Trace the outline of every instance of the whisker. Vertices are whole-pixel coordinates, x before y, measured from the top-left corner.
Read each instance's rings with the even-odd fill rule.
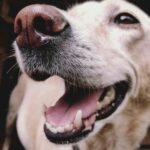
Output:
[[[15,59],[15,54],[14,54],[7,56],[0,61],[3,62],[4,62],[14,57]]]
[[[6,73],[7,73],[7,74],[14,69],[15,69],[15,66],[17,69],[17,63],[16,63],[11,67],[10,68]]]
[[[10,58],[15,57],[15,54],[14,54],[7,56],[7,58]]]

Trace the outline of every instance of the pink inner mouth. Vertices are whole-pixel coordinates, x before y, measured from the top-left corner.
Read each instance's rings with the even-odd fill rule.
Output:
[[[46,121],[50,124],[55,127],[64,126],[73,123],[74,120],[77,112],[79,110],[83,111],[82,112],[82,119],[84,119],[88,118],[92,115],[97,112],[97,102],[100,98],[104,90],[86,91],[79,89],[76,91],[72,89],[65,93],[57,102],[54,106],[49,107],[45,113],[46,119]]]
[[[52,142],[58,144],[63,144],[74,143],[79,141],[90,134],[94,129],[95,122],[99,121],[103,119],[107,118],[115,112],[117,108],[121,105],[128,91],[129,87],[128,82],[124,81],[120,81],[112,85],[105,87],[102,89],[96,90],[79,88],[69,85],[70,87],[68,91],[66,90],[64,95],[60,98],[59,99],[55,105],[50,107],[46,109],[45,115],[46,121],[44,125],[44,131],[47,138]]]

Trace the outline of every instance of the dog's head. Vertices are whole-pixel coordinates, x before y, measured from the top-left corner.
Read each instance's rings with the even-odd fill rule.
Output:
[[[150,22],[148,16],[144,14],[141,10],[126,1],[120,0],[107,0],[100,2],[87,2],[76,6],[66,11],[59,10],[59,9],[52,6],[42,5],[32,5],[25,8],[17,15],[15,22],[15,31],[17,35],[14,45],[17,58],[21,70],[33,79],[39,81],[44,80],[54,75],[57,75],[64,79],[66,86],[66,90],[63,96],[59,99],[55,105],[47,108],[45,112],[46,121],[44,126],[43,124],[45,134],[50,141],[61,144],[64,143],[71,143],[79,141],[91,133],[95,133],[102,128],[103,125],[113,119],[117,113],[121,112],[130,97],[135,95],[138,88],[138,78],[137,57],[140,57],[139,49],[145,44],[146,33]]]

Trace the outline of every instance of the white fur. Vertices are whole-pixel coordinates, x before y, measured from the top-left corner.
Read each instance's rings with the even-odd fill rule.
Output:
[[[102,2],[87,2],[72,8],[66,12],[60,11],[69,22],[76,39],[82,44],[83,43],[91,48],[91,53],[83,49],[76,49],[80,54],[84,55],[88,58],[94,58],[90,65],[99,66],[89,73],[87,69],[84,73],[87,75],[91,74],[95,76],[90,78],[87,77],[86,81],[90,84],[96,87],[103,86],[109,86],[121,80],[127,80],[126,74],[130,75],[131,83],[131,89],[126,96],[124,102],[114,114],[108,118],[97,122],[93,134],[80,143],[81,147],[84,145],[84,149],[88,149],[87,143],[89,143],[96,133],[100,132],[105,125],[109,123],[113,124],[115,126],[116,140],[120,141],[119,145],[116,141],[116,147],[108,150],[133,150],[133,148],[137,148],[144,136],[149,125],[149,110],[150,101],[146,98],[147,110],[143,111],[141,107],[139,113],[136,106],[132,109],[130,108],[134,102],[138,101],[143,87],[145,89],[149,89],[147,73],[150,67],[150,63],[149,59],[150,53],[149,49],[150,45],[149,43],[150,37],[150,19],[145,13],[135,6],[123,0],[106,0]],[[50,148],[57,149],[70,149],[70,145],[67,147],[57,146],[49,142],[46,138],[43,132],[43,125],[45,121],[44,119],[43,112],[44,105],[52,106],[52,103],[57,101],[64,92],[64,81],[56,76],[53,77],[43,82],[36,82],[31,80],[24,74],[20,80],[25,80],[26,86],[23,100],[18,112],[17,128],[21,141],[27,150],[45,150]],[[131,116],[126,113],[128,109],[133,112],[133,118],[137,116],[140,112],[138,124],[139,132],[143,131],[143,134],[136,136],[137,140],[131,144],[129,140],[124,138],[127,132],[126,133],[129,122]],[[117,25],[112,21],[115,16],[122,12],[127,12],[135,16],[140,21],[139,25],[125,27]],[[24,71],[22,59],[16,44],[15,44],[17,59],[21,69]],[[83,63],[89,63],[87,58]],[[148,70],[143,70],[146,64]],[[104,144],[99,141],[100,147]],[[141,119],[144,125],[140,125]],[[94,143],[99,140],[97,137]],[[12,102],[14,97],[10,98]],[[99,78],[99,73],[102,76]],[[19,90],[17,85],[16,89]],[[117,127],[119,128],[117,133]],[[126,126],[123,125],[124,122]]]

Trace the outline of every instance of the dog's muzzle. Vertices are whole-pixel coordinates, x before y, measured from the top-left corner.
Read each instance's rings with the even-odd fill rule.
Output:
[[[93,61],[95,56],[90,52],[90,48],[84,45],[77,44],[72,34],[71,27],[68,22],[58,9],[54,7],[45,5],[31,5],[31,6],[24,8],[17,16],[15,20],[15,31],[17,35],[16,40],[20,55],[16,57],[21,57],[23,65],[23,71],[33,79],[39,81],[44,80],[53,75],[57,75],[64,79],[66,84],[66,90],[64,94],[55,105],[47,108],[45,112],[45,116],[46,122],[44,126],[44,130],[45,134],[50,141],[60,144],[77,142],[92,132],[97,121],[107,118],[115,112],[122,103],[128,93],[130,84],[128,78],[123,78],[106,86],[101,86],[99,78],[103,75],[99,73],[93,74],[93,68],[95,64]],[[91,64],[86,64],[89,60],[81,51],[90,53],[89,57],[90,57]]]

